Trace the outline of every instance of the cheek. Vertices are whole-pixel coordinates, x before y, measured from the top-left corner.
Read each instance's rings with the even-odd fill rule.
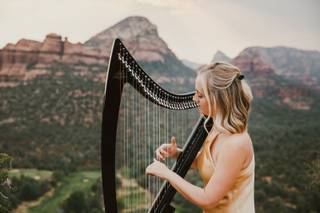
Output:
[[[204,99],[200,101],[200,106],[202,110],[207,110],[208,108],[208,104],[206,100]]]
[[[206,100],[201,100],[199,103],[199,108],[200,112],[204,114],[204,115],[208,115],[209,113],[209,108]]]

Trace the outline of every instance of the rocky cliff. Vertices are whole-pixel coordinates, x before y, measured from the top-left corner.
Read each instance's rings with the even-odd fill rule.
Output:
[[[273,48],[251,47],[244,50],[236,57],[230,61],[231,63],[239,67],[249,81],[254,93],[255,97],[275,101],[276,104],[289,106],[291,108],[296,109],[309,110],[317,101],[311,93],[319,93],[319,79],[315,76],[319,75],[320,67],[317,67],[317,54],[310,51],[303,51],[290,48],[279,47]],[[299,66],[295,67],[296,61],[299,61]]]
[[[67,66],[79,76],[90,78],[96,81],[104,82],[106,69],[112,44],[115,38],[120,38],[145,71],[161,84],[166,87],[175,89],[181,87],[180,91],[192,89],[195,73],[180,61],[161,38],[158,33],[157,27],[144,17],[134,16],[125,19],[94,36],[84,43],[70,43],[68,39],[54,33],[48,34],[43,42],[22,39],[15,44],[9,44],[0,50],[0,87],[13,87],[20,83],[33,79],[37,76],[48,74],[48,69],[58,69],[59,65]],[[248,47],[232,60],[219,50],[214,56],[213,61],[228,61],[239,67],[245,74],[257,98],[269,98],[274,100],[278,98],[277,104],[284,104],[297,109],[309,109],[313,102],[309,97],[309,90],[320,92],[320,53],[316,51],[307,51],[284,47],[267,48],[263,47]],[[56,75],[64,75],[64,71],[53,73]]]
[[[87,47],[100,49],[102,51],[106,51],[111,49],[112,43],[115,38],[120,38],[124,43],[127,48],[131,50],[135,58],[140,61],[157,61],[164,62],[166,55],[171,55],[169,56],[175,57],[171,50],[170,50],[165,42],[160,38],[158,34],[157,27],[144,17],[136,16],[132,16],[134,17],[129,17],[123,20],[109,28],[99,33],[88,40],[83,44]]]
[[[23,39],[14,44],[9,44],[0,50],[0,87],[14,86],[26,80],[30,80],[39,75],[47,74],[47,70],[57,66],[59,64],[68,65],[80,75],[93,78],[102,82],[105,80],[105,73],[108,62],[112,44],[115,38],[120,38],[124,43],[134,57],[144,69],[149,74],[159,83],[167,87],[171,84],[186,85],[190,89],[196,74],[181,62],[169,48],[165,42],[159,36],[156,26],[144,17],[135,16],[126,18],[113,26],[99,33],[91,38],[83,44],[69,42],[67,38],[62,39],[62,36],[52,33],[47,35],[43,42]]]
[[[320,51],[309,51],[301,50],[293,48],[285,47],[273,47],[269,48],[261,47],[250,47],[243,50],[234,60],[235,63],[239,62],[242,60],[247,60],[256,61],[258,57],[259,60],[268,65],[269,68],[274,70],[275,74],[282,76],[286,79],[294,80],[302,84],[317,90],[320,91],[320,85],[319,87],[320,77]]]
[[[219,49],[214,55],[212,60],[211,62],[223,61],[230,62],[231,58],[229,57],[221,51]]]
[[[125,19],[94,36],[84,43],[87,48],[98,49],[102,51],[102,52],[109,51],[115,38],[120,38],[133,56],[137,60],[147,73],[153,77],[160,83],[170,88],[169,84],[174,84],[183,85],[181,84],[189,85],[188,88],[193,88],[193,84],[195,73],[181,62],[171,50],[163,39],[159,36],[158,31],[156,26],[150,22],[147,18],[139,16],[133,16]]]
[[[59,63],[77,67],[83,65],[87,66],[101,64],[106,64],[108,59],[108,55],[102,53],[98,50],[88,49],[80,43],[73,44],[66,39],[62,40],[61,36],[53,33],[47,35],[43,42],[34,41],[32,40],[22,39],[15,44],[9,44],[0,50],[0,74],[1,86],[13,86],[22,81],[30,80],[39,75],[47,74],[47,69],[51,68],[54,64]]]

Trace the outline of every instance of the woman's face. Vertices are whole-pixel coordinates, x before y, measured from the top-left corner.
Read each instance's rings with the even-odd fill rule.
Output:
[[[200,79],[197,76],[195,83],[196,92],[194,96],[193,95],[193,100],[198,104],[199,112],[207,116],[208,114],[209,116],[209,109],[208,102],[205,97],[202,87]]]

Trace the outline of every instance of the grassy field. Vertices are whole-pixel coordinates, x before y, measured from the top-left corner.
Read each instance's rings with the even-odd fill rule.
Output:
[[[23,203],[15,212],[16,213],[28,212],[29,213],[56,213],[63,202],[65,200],[69,197],[71,193],[78,190],[85,191],[89,191],[91,187],[101,175],[100,170],[95,171],[81,171],[72,173],[62,179],[55,188],[52,189],[38,200]],[[117,190],[119,204],[122,212],[132,213],[137,212],[146,212],[151,201],[152,197],[150,193],[144,189],[140,187],[134,179],[126,178],[119,174],[119,177],[122,183],[122,187]],[[51,171],[31,169],[12,169],[8,175],[18,177],[22,175],[41,180],[50,179],[52,175]]]
[[[60,204],[66,199],[67,199],[72,192],[77,190],[81,190],[85,191],[89,190],[92,185],[100,176],[100,171],[83,171],[79,172],[73,173],[63,179],[61,183],[56,187],[52,196],[44,198],[41,203],[37,206],[30,208],[28,212],[33,213],[55,213],[58,209]]]
[[[152,196],[149,191],[146,190],[140,186],[138,184],[135,179],[131,179],[122,175],[119,172],[117,175],[121,182],[121,187],[117,189],[117,193],[118,207],[120,210],[120,212],[129,213],[143,212],[147,212],[150,205],[151,199],[152,201]]]
[[[43,170],[31,169],[13,169],[9,171],[9,177],[20,177],[22,176],[31,177],[37,180],[43,180],[50,179],[52,175],[52,171]]]

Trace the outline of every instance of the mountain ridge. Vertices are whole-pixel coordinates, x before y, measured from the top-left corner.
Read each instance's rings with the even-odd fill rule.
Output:
[[[21,39],[15,44],[9,44],[0,50],[0,87],[13,87],[23,82],[32,80],[38,76],[51,74],[47,71],[62,64],[72,68],[76,75],[96,81],[104,84],[106,70],[112,43],[115,38],[120,38],[130,52],[146,72],[150,75],[159,83],[166,88],[180,91],[193,89],[194,80],[196,73],[177,58],[158,33],[157,27],[146,18],[139,16],[134,16],[126,18],[91,37],[84,44],[69,42],[67,36],[63,39],[60,35],[53,33],[48,34],[43,42],[26,39]],[[217,51],[212,60],[227,61],[239,67],[246,75],[258,98],[262,98],[266,95],[280,100],[275,101],[297,109],[309,109],[314,102],[303,94],[308,94],[308,90],[320,91],[320,52],[301,50],[294,48],[280,46],[274,47],[266,47],[254,46],[245,48],[234,59],[227,57],[222,51]],[[63,72],[57,72],[53,75],[63,75]],[[289,90],[285,85],[291,85]],[[272,86],[276,90],[269,90]]]
[[[161,84],[168,87],[173,84],[182,85],[184,84],[191,88],[195,74],[191,69],[183,64],[175,55],[163,40],[159,37],[156,26],[143,17],[134,16],[125,19],[92,37],[86,43],[70,43],[67,38],[62,39],[60,35],[53,33],[48,34],[43,42],[22,39],[15,44],[7,44],[0,52],[0,86],[4,87],[9,86],[14,86],[21,82],[32,79],[39,75],[43,75],[48,74],[47,70],[59,63],[72,66],[78,74],[85,77],[89,77],[95,74],[97,79],[103,82],[106,68],[110,57],[110,53],[113,42],[115,38],[120,38],[130,52],[146,72],[153,77]],[[94,74],[90,73],[94,70]]]

